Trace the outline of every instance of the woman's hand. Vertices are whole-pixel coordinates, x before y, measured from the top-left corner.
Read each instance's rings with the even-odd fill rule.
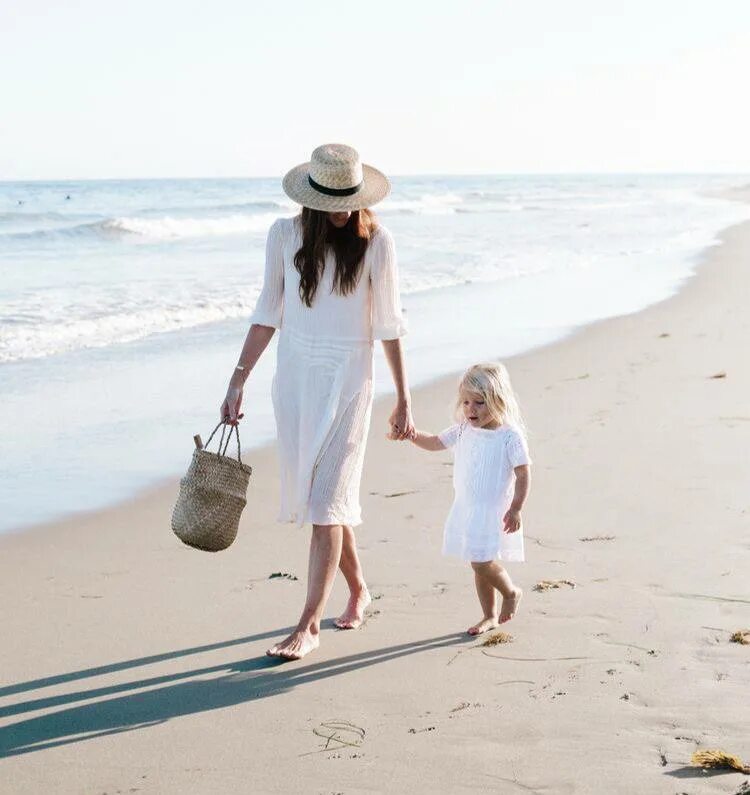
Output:
[[[510,508],[503,517],[503,525],[504,523],[503,531],[506,533],[513,533],[518,531],[521,525],[521,516],[520,511]]]
[[[411,412],[410,404],[406,401],[399,400],[389,419],[389,423],[391,430],[388,438],[400,440],[411,439],[415,436],[415,428]]]
[[[232,425],[236,425],[240,417],[240,412],[243,396],[243,387],[230,384],[228,388],[226,396],[221,406],[220,413],[220,418],[222,421],[227,420]]]

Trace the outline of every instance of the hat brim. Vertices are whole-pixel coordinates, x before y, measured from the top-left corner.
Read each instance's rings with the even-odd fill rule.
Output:
[[[311,186],[308,179],[310,162],[299,165],[289,171],[285,176],[282,183],[284,191],[288,197],[302,206],[321,211],[336,212],[359,210],[367,208],[381,201],[390,193],[390,182],[384,174],[374,167],[362,164],[363,182],[361,188],[356,193],[349,196],[329,196],[318,191]]]

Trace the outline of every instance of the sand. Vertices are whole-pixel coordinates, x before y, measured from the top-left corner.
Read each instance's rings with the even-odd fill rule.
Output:
[[[441,525],[451,499],[449,453],[427,453],[384,439],[389,401],[376,406],[363,486],[364,525],[358,531],[365,571],[375,599],[361,630],[336,632],[330,621],[345,605],[344,583],[336,582],[319,650],[301,662],[277,665],[264,656],[265,648],[290,630],[304,599],[308,531],[275,523],[278,490],[273,450],[248,455],[255,470],[238,540],[228,551],[213,556],[182,547],[168,529],[176,479],[120,507],[0,538],[3,640],[0,657],[0,793],[313,793],[489,791],[507,793],[736,793],[747,777],[739,773],[699,772],[688,763],[697,748],[719,748],[749,758],[750,647],[729,642],[732,631],[750,626],[749,568],[750,328],[750,223],[728,230],[677,296],[638,314],[597,323],[554,345],[507,361],[526,412],[535,467],[525,522],[528,562],[508,567],[527,592],[519,615],[505,627],[513,642],[484,648],[464,630],[480,617],[469,568],[440,555]],[[413,392],[417,426],[438,431],[447,425],[455,378]],[[577,586],[533,591],[540,580],[571,580]],[[186,458],[196,429],[187,428]]]

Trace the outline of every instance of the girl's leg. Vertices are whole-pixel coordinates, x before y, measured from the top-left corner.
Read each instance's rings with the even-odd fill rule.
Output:
[[[471,627],[467,630],[469,635],[478,635],[483,633],[498,626],[497,597],[497,593],[495,587],[483,577],[479,573],[475,567],[474,572],[475,585],[481,608],[483,612],[483,618],[476,624]]]
[[[364,617],[364,611],[371,601],[370,595],[365,582],[356,547],[356,538],[353,529],[348,526],[343,526],[343,534],[342,549],[339,567],[349,587],[350,595],[346,609],[340,617],[335,620],[335,625],[342,629],[353,629],[360,626]]]
[[[310,547],[307,598],[303,611],[296,629],[288,638],[270,648],[267,653],[271,656],[276,656],[288,659],[300,659],[319,645],[320,622],[325,605],[329,596],[341,555],[343,528],[339,525],[313,525]]]
[[[484,562],[472,562],[475,573],[484,579],[501,593],[503,598],[499,618],[499,623],[504,623],[513,617],[523,594],[522,589],[514,585],[507,571],[495,560]]]

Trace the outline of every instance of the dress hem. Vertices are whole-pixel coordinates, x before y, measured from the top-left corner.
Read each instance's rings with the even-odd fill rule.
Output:
[[[343,519],[333,516],[326,516],[324,520],[320,521],[315,520],[307,515],[301,522],[294,514],[278,515],[277,522],[287,524],[295,524],[301,528],[307,524],[322,525],[342,525],[352,527],[360,526],[363,522],[361,516],[352,519],[347,517]]]
[[[525,555],[517,553],[505,553],[499,552],[485,556],[482,556],[478,559],[474,557],[469,557],[458,552],[452,552],[443,550],[442,554],[446,557],[452,557],[457,558],[466,562],[475,562],[480,563],[495,560],[499,560],[505,562],[525,562]]]

